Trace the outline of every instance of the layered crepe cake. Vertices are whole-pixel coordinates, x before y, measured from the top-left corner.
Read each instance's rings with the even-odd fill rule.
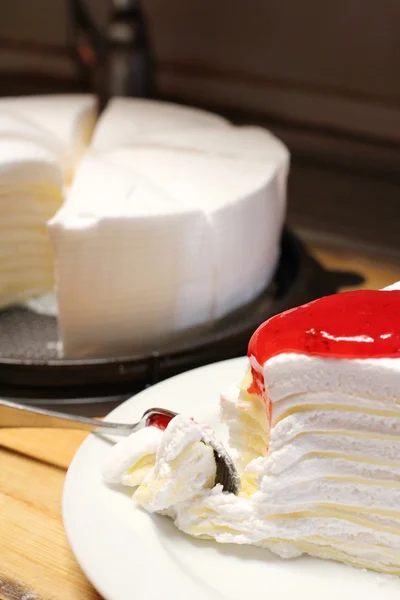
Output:
[[[170,515],[180,529],[194,536],[212,538],[222,543],[254,544],[268,548],[285,559],[305,554],[398,575],[400,568],[400,290],[378,291],[357,291],[326,297],[273,317],[255,332],[249,343],[249,370],[241,383],[222,395],[221,413],[230,430],[230,444],[241,478],[241,491],[236,496],[225,492],[215,482],[215,462],[206,445],[199,443],[203,426],[181,415],[172,419],[164,431],[153,426],[134,434],[112,448],[103,474],[107,480],[138,487],[133,497],[147,510]]]
[[[0,309],[24,301],[33,310],[57,315],[64,358],[118,357],[170,348],[214,327],[215,323],[256,299],[271,282],[280,256],[280,241],[286,210],[286,184],[289,168],[289,152],[283,143],[262,127],[235,126],[222,117],[200,109],[156,101],[128,98],[112,98],[97,122],[96,99],[90,95],[58,95],[0,99],[0,232]]]

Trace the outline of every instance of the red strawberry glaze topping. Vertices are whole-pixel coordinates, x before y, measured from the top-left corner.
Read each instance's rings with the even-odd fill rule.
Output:
[[[299,353],[311,356],[354,359],[377,358],[400,358],[400,290],[381,291],[360,290],[325,297],[282,313],[263,323],[254,333],[249,343],[248,356],[253,357],[261,367],[271,358],[282,353]],[[252,364],[253,381],[247,391],[261,395],[264,391],[263,374]]]
[[[153,426],[159,428],[159,429],[164,431],[173,417],[159,413],[155,413],[148,417],[147,421],[146,422],[146,426]]]

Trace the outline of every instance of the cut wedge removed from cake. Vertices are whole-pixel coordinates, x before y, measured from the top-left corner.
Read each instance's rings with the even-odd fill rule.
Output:
[[[170,515],[181,530],[195,536],[212,538],[222,543],[253,544],[266,547],[285,558],[308,554],[392,574],[400,574],[400,290],[358,291],[329,296],[273,317],[256,331],[249,344],[249,370],[242,383],[221,396],[221,414],[230,431],[230,447],[238,453],[236,463],[242,477],[240,495],[225,494],[219,486],[190,484],[184,500],[164,492],[172,489],[176,474],[184,472],[193,439],[188,426],[184,436],[172,419],[162,436],[157,452],[144,444],[142,456],[135,445],[135,464],[147,452],[147,473],[133,497],[148,510]],[[124,454],[124,464],[116,459],[122,454],[117,445],[112,451],[105,475],[126,484],[134,480],[135,465],[131,462],[130,478],[126,477],[129,461]],[[181,448],[173,457],[164,452],[166,447]],[[193,473],[196,467],[192,459],[190,482],[198,482]],[[159,472],[167,479],[160,488]]]

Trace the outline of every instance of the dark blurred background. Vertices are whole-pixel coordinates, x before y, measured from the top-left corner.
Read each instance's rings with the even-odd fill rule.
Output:
[[[290,148],[293,157],[289,191],[289,223],[312,237],[343,239],[394,255],[400,254],[400,148],[400,4],[395,0],[338,0],[328,3],[317,0],[248,0],[244,2],[225,0],[144,0],[142,7],[148,20],[152,51],[154,55],[157,96],[215,109],[239,121],[264,124],[282,138]],[[0,3],[0,95],[26,93],[86,90],[94,83],[82,77],[73,58],[75,40],[71,25],[71,4],[66,0],[15,0]],[[111,0],[88,0],[87,4],[99,28],[105,30],[110,18]]]

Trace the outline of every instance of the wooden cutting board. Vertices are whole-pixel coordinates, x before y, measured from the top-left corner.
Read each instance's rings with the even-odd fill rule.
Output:
[[[63,528],[61,516],[61,500],[65,474],[75,452],[87,434],[73,431],[9,429],[0,432],[0,600],[93,600],[99,597],[79,568],[69,548]]]
[[[65,474],[74,454],[87,434],[81,432],[58,430],[10,430],[0,430],[0,600],[93,600],[101,598],[86,579],[76,562],[68,545],[62,524],[61,507],[62,492]],[[334,269],[357,270],[368,276],[364,287],[379,288],[400,279],[400,263],[377,257],[370,257],[364,252],[319,244],[314,246],[315,254],[328,267]]]

